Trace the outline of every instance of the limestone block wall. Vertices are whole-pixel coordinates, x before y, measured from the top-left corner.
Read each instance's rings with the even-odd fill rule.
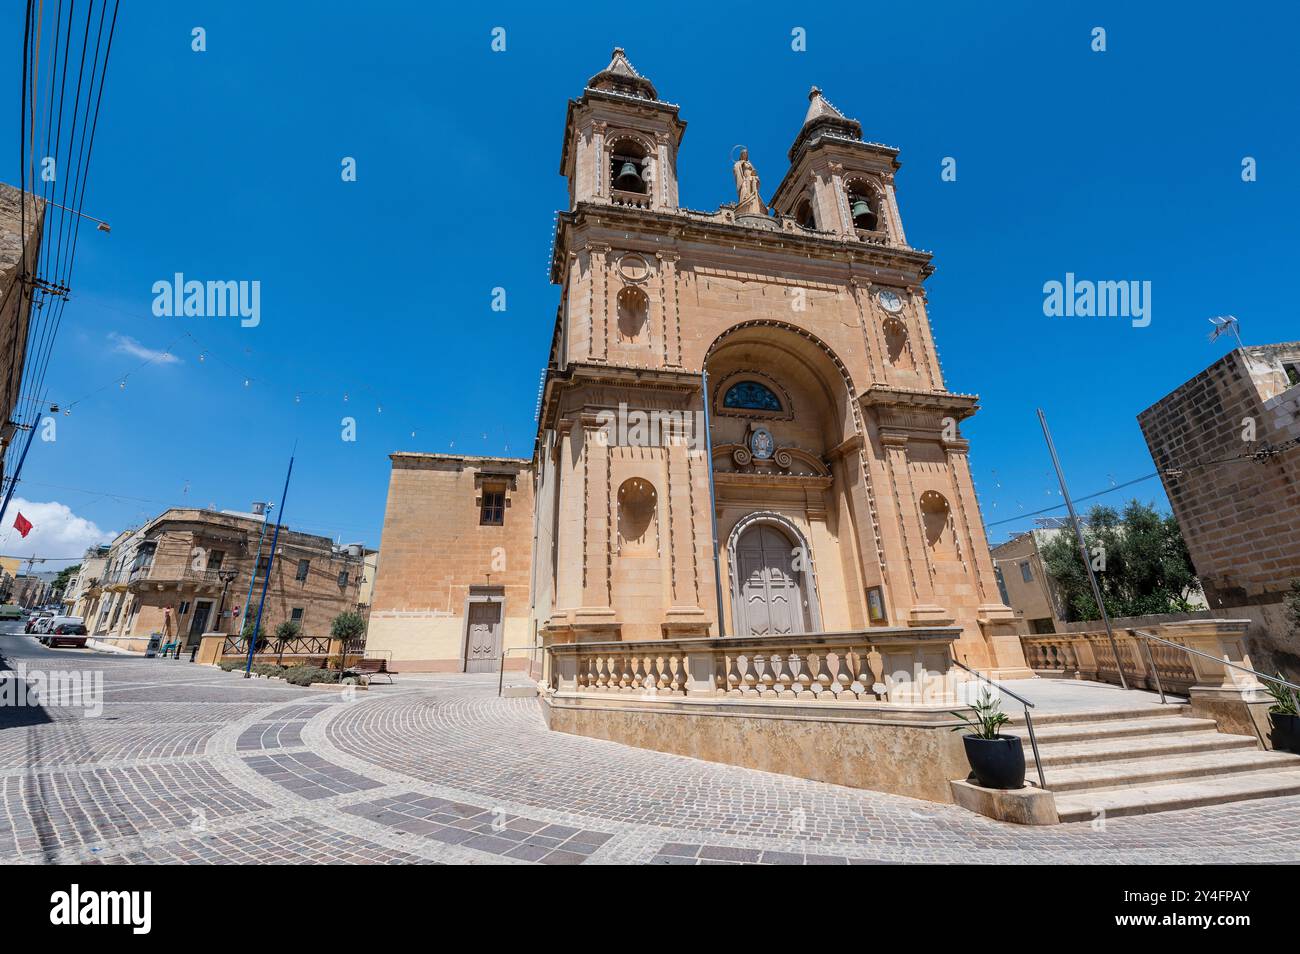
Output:
[[[1267,444],[1278,444],[1296,435],[1292,422],[1300,405],[1300,387],[1288,387],[1280,363],[1286,359],[1300,364],[1300,342],[1236,350],[1191,379],[1137,417],[1157,466],[1163,471],[1182,470],[1183,476],[1161,476],[1211,609],[1279,601],[1293,578],[1300,578],[1300,457],[1294,449],[1266,460],[1199,466],[1203,462],[1247,455]],[[1246,440],[1252,420],[1255,441]]]
[[[376,578],[366,649],[389,653],[398,671],[461,671],[464,666],[468,602],[488,598],[502,602],[502,647],[527,645],[531,642],[530,593],[534,515],[534,481],[530,461],[514,458],[482,458],[427,454],[394,454],[381,549],[383,555]],[[501,526],[480,523],[483,492],[503,488],[507,502]]]

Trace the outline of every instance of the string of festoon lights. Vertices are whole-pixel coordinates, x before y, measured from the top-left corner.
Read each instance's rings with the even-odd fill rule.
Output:
[[[189,330],[182,332],[162,349],[129,370],[110,379],[70,401],[50,400],[49,413],[70,416],[75,408],[106,392],[127,390],[129,381],[151,366],[180,360],[182,349],[192,350],[195,362],[202,367],[221,366],[232,374],[242,389],[250,390],[264,385],[259,379],[199,339]],[[285,388],[282,393],[296,406],[340,400],[342,404],[361,409],[373,406],[375,415],[402,416],[401,404],[385,400],[373,386],[367,383],[360,383],[346,388],[302,387]],[[421,429],[408,412],[406,429],[412,439],[417,438]],[[447,449],[454,450],[456,441],[450,439]],[[480,432],[485,443],[489,433]]]

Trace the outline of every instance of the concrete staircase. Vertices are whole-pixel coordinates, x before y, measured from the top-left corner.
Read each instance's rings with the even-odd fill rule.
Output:
[[[1214,720],[1191,717],[1189,705],[1166,706],[1073,713],[1045,713],[1033,719],[1048,789],[1053,792],[1061,822],[1093,820],[1102,810],[1109,817],[1175,810],[1250,799],[1300,794],[1300,755],[1260,750],[1257,738],[1220,733]],[[1037,783],[1032,751],[1022,717],[1018,717],[1004,731],[1024,738],[1028,780]]]

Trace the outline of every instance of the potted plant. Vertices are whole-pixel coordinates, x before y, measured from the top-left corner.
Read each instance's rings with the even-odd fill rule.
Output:
[[[953,727],[953,731],[961,731],[966,728],[974,730],[963,736],[965,751],[974,776],[979,785],[988,788],[1009,790],[1023,788],[1026,769],[1022,741],[1018,736],[1000,734],[1000,730],[1011,718],[1001,711],[1000,702],[992,697],[986,686],[979,698],[971,707],[974,712],[974,719],[961,712],[952,712],[966,725]]]
[[[1265,688],[1274,701],[1268,710],[1272,724],[1272,742],[1275,750],[1300,753],[1300,694],[1284,685],[1271,682],[1264,682]],[[1283,679],[1279,672],[1276,678]]]

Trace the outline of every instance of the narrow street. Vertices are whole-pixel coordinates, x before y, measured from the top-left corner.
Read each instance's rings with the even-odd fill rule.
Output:
[[[1006,825],[948,806],[773,775],[546,731],[534,699],[497,699],[495,675],[404,676],[346,699],[339,690],[303,689],[179,661],[110,655],[87,650],[48,650],[8,622],[0,628],[0,652],[9,671],[81,678],[83,693],[73,706],[0,707],[0,862],[378,862],[443,863],[722,862],[903,863],[924,861],[1093,863],[1282,862],[1300,852],[1300,798],[1281,798],[1157,815],[1037,829]]]

